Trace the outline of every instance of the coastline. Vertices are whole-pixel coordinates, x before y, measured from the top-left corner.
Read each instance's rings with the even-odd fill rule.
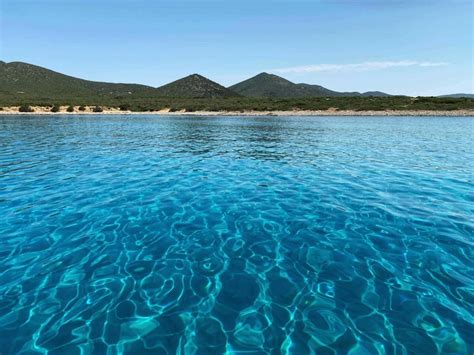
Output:
[[[458,116],[469,117],[474,117],[474,110],[453,110],[449,111],[417,110],[395,110],[373,111],[339,110],[329,109],[331,110],[303,110],[281,111],[199,111],[192,112],[182,111],[171,112],[168,110],[137,112],[133,111],[122,111],[116,108],[104,108],[102,112],[93,112],[89,106],[86,111],[78,111],[76,108],[74,112],[68,112],[64,109],[59,112],[51,112],[50,109],[43,107],[32,107],[35,112],[19,112],[17,107],[4,107],[0,111],[0,115],[69,115],[73,116],[92,115],[146,115],[169,116],[412,116],[427,117],[431,116],[454,117]]]

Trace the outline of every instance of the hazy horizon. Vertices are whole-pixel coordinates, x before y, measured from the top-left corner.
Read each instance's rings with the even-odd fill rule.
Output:
[[[138,83],[157,87],[193,73],[199,73],[225,86],[229,86],[265,71],[298,83],[318,84],[335,91],[383,91],[391,94],[422,95],[438,95],[456,93],[473,93],[472,1],[396,1],[364,0],[356,4],[350,1],[295,1],[290,3],[282,1],[247,1],[222,3],[215,1],[193,2],[185,0],[175,1],[70,1],[64,4],[58,1],[0,0],[0,60],[27,62],[69,75],[95,81]]]

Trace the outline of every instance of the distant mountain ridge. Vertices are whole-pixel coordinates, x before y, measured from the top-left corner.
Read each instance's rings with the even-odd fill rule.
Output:
[[[157,88],[149,86],[137,84],[99,82],[86,80],[67,75],[35,65],[21,62],[8,62],[0,61],[0,96],[11,98],[6,101],[15,101],[31,99],[42,100],[46,103],[52,100],[71,101],[81,98],[87,98],[89,102],[91,98],[107,98],[126,101],[127,98],[134,99],[185,98],[236,98],[240,97],[261,98],[300,98],[323,97],[384,97],[392,95],[377,91],[372,91],[363,93],[355,92],[337,92],[321,86],[301,83],[297,84],[276,75],[267,73],[262,73],[227,88],[198,74],[194,74]],[[447,98],[474,98],[474,94],[455,94],[440,96]]]
[[[182,98],[216,98],[237,97],[241,96],[220,85],[198,74],[194,74],[158,88],[137,84],[130,84],[99,82],[85,80],[63,74],[41,67],[21,62],[6,63],[0,60],[0,93],[15,95],[22,95],[26,97],[51,99],[64,98],[91,97],[96,96],[145,98],[156,97],[169,98],[173,97]]]
[[[297,84],[276,75],[267,73],[264,72],[244,81],[229,87],[229,89],[247,97],[258,97],[263,98],[267,97],[276,98],[297,98],[316,97],[353,96],[373,96],[382,97],[391,95],[381,92],[375,91],[363,93],[355,92],[337,92],[318,85],[305,84],[303,83]]]

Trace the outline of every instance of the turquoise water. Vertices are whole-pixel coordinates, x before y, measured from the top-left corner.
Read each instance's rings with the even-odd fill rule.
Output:
[[[0,116],[0,354],[164,354],[263,353],[320,354],[471,354],[474,350],[474,269],[473,118],[355,117],[247,117],[65,116],[43,117]]]

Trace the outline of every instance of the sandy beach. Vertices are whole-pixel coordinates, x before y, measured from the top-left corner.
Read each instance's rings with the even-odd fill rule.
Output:
[[[461,110],[441,111],[419,110],[395,110],[373,111],[337,110],[333,109],[327,110],[303,110],[281,111],[202,111],[188,112],[183,110],[171,112],[167,109],[156,111],[139,112],[123,111],[117,108],[107,107],[103,107],[103,112],[93,112],[93,106],[86,106],[84,111],[79,111],[78,107],[74,107],[74,112],[66,112],[67,106],[63,106],[59,112],[51,112],[51,108],[47,107],[32,106],[33,112],[26,113],[20,112],[17,105],[12,107],[3,107],[0,111],[0,115],[101,115],[105,114],[110,115],[139,115],[194,116],[443,116],[450,117],[459,116],[474,117],[474,110]]]

